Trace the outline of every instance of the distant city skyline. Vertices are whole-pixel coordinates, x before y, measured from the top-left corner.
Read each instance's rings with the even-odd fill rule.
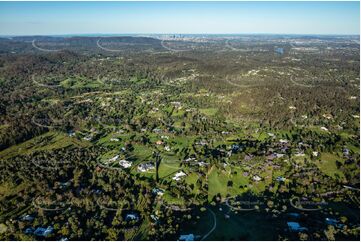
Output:
[[[360,6],[358,1],[351,2],[0,2],[0,35],[70,35],[93,34],[293,34],[328,35],[360,35]]]

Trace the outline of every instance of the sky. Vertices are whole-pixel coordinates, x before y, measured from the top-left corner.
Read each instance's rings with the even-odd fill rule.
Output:
[[[75,34],[149,34],[153,33],[160,34],[168,33],[199,34],[321,34],[359,34],[360,26],[360,7],[359,2],[0,2],[0,35],[52,35]]]

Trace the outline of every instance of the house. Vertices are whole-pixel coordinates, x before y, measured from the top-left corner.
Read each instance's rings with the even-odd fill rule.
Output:
[[[323,125],[320,129],[324,131],[328,131],[329,130],[325,127]]]
[[[179,240],[182,241],[194,241],[195,237],[193,234],[189,234],[187,235],[180,235]]]
[[[118,155],[114,156],[114,157],[109,159],[109,162],[113,162],[117,160],[119,157],[119,155]]]
[[[162,130],[158,128],[156,128],[152,130],[154,133],[158,133],[162,132]]]
[[[286,154],[282,154],[276,153],[275,152],[276,158],[280,158],[284,156]]]
[[[181,171],[179,172],[178,172],[174,175],[173,180],[179,181],[179,179],[180,181],[182,177],[187,175],[182,171]]]
[[[277,156],[275,153],[273,153],[267,156],[267,160],[272,160],[278,157]]]
[[[207,166],[208,164],[208,163],[201,161],[196,163],[201,167]]]
[[[64,189],[70,186],[71,183],[69,181],[67,182],[59,182],[59,187],[62,189]]]
[[[303,232],[308,230],[307,228],[303,227],[302,228],[298,222],[287,222],[288,227],[290,231],[297,232]]]
[[[148,163],[139,164],[137,168],[139,172],[146,172],[150,170],[155,169],[155,167],[153,163],[152,162],[148,162]]]
[[[315,151],[313,151],[312,154],[315,158],[316,157],[319,155],[319,152]]]
[[[169,152],[171,149],[169,146],[165,146],[164,149]]]
[[[21,217],[21,220],[24,221],[32,222],[34,219],[34,217],[30,215],[25,215]]]
[[[181,109],[181,102],[171,102],[171,104],[175,107],[179,109]]]
[[[342,229],[345,225],[344,224],[340,224],[338,220],[330,218],[326,218],[325,221],[327,225],[331,225],[337,228],[338,228]]]
[[[158,222],[159,219],[158,216],[157,216],[153,214],[150,215],[150,216],[153,221]]]
[[[345,156],[349,156],[350,154],[350,150],[346,148],[344,148],[343,151],[343,155]]]
[[[329,120],[333,118],[331,114],[323,114],[322,116],[327,119],[329,119]]]
[[[152,191],[152,193],[158,195],[158,196],[162,196],[164,194],[164,190],[159,188],[153,188]]]
[[[258,180],[259,182],[262,178],[257,175],[254,175],[253,178],[253,180],[258,182]]]
[[[93,139],[92,135],[89,135],[89,136],[82,138],[87,141],[91,141]]]
[[[183,161],[186,162],[195,161],[197,159],[193,158],[188,158]]]
[[[137,221],[139,220],[139,216],[135,213],[128,213],[127,215],[126,213],[125,221]]]
[[[275,179],[279,182],[285,182],[286,180],[287,179],[281,176],[279,176]]]
[[[33,234],[34,232],[34,228],[30,228],[32,227],[25,229],[24,233],[27,234]]]
[[[239,151],[240,147],[239,145],[235,144],[234,143],[231,147],[232,152],[236,152]]]
[[[33,234],[37,236],[41,236],[46,237],[53,233],[53,228],[50,226],[49,226],[46,228],[38,227],[34,232]]]
[[[71,137],[75,136],[76,133],[73,131],[69,131],[68,134],[69,137]]]
[[[163,143],[163,141],[159,140],[157,142],[156,140],[156,145],[162,145]]]
[[[336,225],[338,222],[336,219],[328,218],[325,219],[326,223],[326,224],[331,225]]]
[[[305,156],[305,154],[301,152],[298,152],[294,155],[297,157],[301,157]]]
[[[124,168],[128,168],[132,166],[132,162],[125,160],[120,160],[119,163],[119,165],[123,167]]]
[[[207,141],[203,140],[200,141],[195,144],[198,145],[204,146],[207,145]]]

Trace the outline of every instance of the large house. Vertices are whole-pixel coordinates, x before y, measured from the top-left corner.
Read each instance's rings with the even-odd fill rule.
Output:
[[[46,228],[38,227],[34,232],[33,234],[37,236],[47,237],[48,236],[52,234],[53,232],[53,228],[50,226],[49,226]]]
[[[174,175],[173,180],[177,181],[182,180],[180,179],[184,176],[187,176],[185,175],[187,174],[182,171],[178,172]]]
[[[148,163],[139,164],[137,168],[139,172],[146,172],[150,170],[155,169],[155,167],[153,163],[152,162],[148,162]]]
[[[123,168],[127,168],[131,167],[132,163],[132,162],[125,160],[120,160],[119,163],[119,165],[123,167]]]

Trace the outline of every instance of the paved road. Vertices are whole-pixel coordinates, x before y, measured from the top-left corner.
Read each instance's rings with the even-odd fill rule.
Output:
[[[39,47],[35,44],[36,40],[34,39],[32,42],[32,46],[37,49],[41,51],[52,52],[56,52],[61,50],[55,50],[57,49],[54,50],[41,48]]]
[[[216,216],[214,212],[210,209],[207,210],[210,211],[211,214],[213,218],[214,223],[212,228],[211,229],[207,234],[203,236],[201,240],[205,240],[216,228],[217,224]]]
[[[97,44],[98,47],[103,50],[111,52],[121,52],[122,50],[109,49],[100,45],[100,43],[99,43],[101,39],[98,39],[96,44]]]

